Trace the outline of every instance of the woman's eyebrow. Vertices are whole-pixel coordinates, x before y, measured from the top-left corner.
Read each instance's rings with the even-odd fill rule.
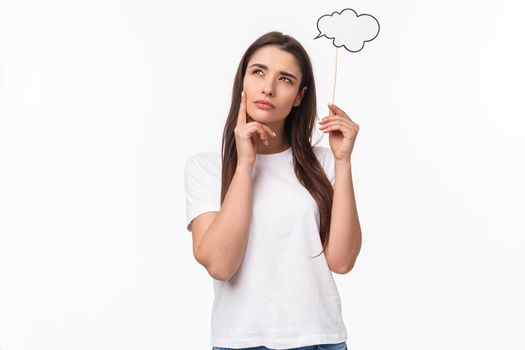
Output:
[[[268,67],[266,65],[257,63],[255,63],[251,65],[250,68],[255,66],[268,70]],[[296,80],[298,80],[293,74],[283,71],[278,72],[282,75],[291,77],[295,79]]]

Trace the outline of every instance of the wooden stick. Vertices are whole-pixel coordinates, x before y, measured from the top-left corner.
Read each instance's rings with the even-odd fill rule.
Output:
[[[338,56],[338,52],[339,48],[336,48],[336,59],[335,63],[334,78],[333,90],[332,101],[331,103],[334,104],[335,94],[336,81],[337,71]],[[330,115],[332,115],[333,114],[331,110],[330,111]]]

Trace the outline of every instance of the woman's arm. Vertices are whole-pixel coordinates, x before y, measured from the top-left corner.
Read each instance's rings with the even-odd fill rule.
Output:
[[[196,248],[195,256],[198,262],[202,264],[213,278],[221,280],[229,280],[235,273],[238,269],[242,261],[245,251],[248,239],[248,234],[252,209],[252,174],[253,166],[248,164],[238,164],[230,185],[220,210],[216,215],[213,221],[206,230]],[[197,222],[194,227],[199,227]]]
[[[349,272],[353,267],[360,250],[362,238],[360,225],[357,211],[352,179],[351,164],[349,160],[335,160],[335,179],[333,201],[331,216],[330,238],[325,255],[331,270],[337,273],[342,274]]]
[[[332,104],[328,104],[331,114],[320,121],[322,132],[329,132],[329,141],[335,163],[335,179],[329,241],[325,254],[330,270],[342,274],[349,272],[353,267],[360,250],[362,239],[353,186],[351,167],[351,155],[358,132],[359,126],[340,108]]]

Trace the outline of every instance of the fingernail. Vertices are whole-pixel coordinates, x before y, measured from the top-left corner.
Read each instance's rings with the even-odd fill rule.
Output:
[[[274,136],[277,136],[275,132],[273,130],[272,132]]]

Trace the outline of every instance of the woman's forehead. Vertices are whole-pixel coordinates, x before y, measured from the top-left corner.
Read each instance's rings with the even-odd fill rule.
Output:
[[[248,64],[248,68],[255,64],[263,65],[267,67],[267,69],[277,71],[286,71],[291,73],[297,76],[297,75],[301,73],[300,68],[294,56],[290,53],[276,47],[272,46],[267,46],[257,49],[254,54],[250,58]]]

